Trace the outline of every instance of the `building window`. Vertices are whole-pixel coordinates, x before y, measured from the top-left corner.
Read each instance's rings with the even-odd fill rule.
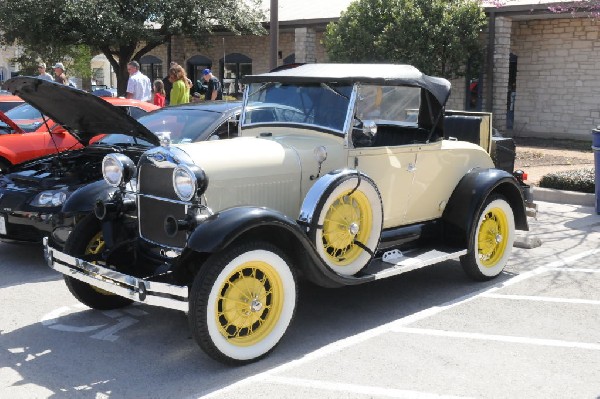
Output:
[[[149,55],[144,55],[140,60],[140,68],[142,73],[149,77],[152,82],[157,79],[162,79],[162,60],[155,56]]]
[[[212,61],[208,58],[204,56],[200,55],[196,55],[188,59],[187,64],[186,72],[190,80],[195,84],[197,81],[202,80],[202,71],[205,69],[211,69],[212,65]]]
[[[236,53],[227,54],[223,59],[220,60],[220,64],[223,87],[223,92],[225,95],[229,95],[237,97],[241,96],[243,92],[243,87],[241,80],[244,76],[252,74],[252,60],[248,57],[242,54]]]

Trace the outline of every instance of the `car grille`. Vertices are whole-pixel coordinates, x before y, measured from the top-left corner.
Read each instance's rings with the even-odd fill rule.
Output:
[[[138,210],[140,234],[142,238],[165,247],[172,247],[181,248],[185,247],[187,236],[185,231],[179,232],[173,237],[168,236],[164,230],[165,220],[170,216],[180,220],[184,219],[186,215],[186,205],[180,202],[172,186],[172,173],[175,165],[159,168],[150,163],[144,163],[140,168],[138,186],[139,193],[138,202]]]

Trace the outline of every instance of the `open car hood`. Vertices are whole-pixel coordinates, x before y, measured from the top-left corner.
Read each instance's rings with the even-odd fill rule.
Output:
[[[13,120],[8,117],[1,111],[0,112],[0,121],[4,122],[7,125],[16,133],[25,133]]]
[[[2,88],[18,96],[61,125],[84,145],[88,145],[91,138],[99,134],[123,134],[144,139],[159,146],[159,139],[153,133],[130,116],[121,108],[112,105],[100,98],[84,91],[60,84],[32,77],[14,77],[3,83]]]

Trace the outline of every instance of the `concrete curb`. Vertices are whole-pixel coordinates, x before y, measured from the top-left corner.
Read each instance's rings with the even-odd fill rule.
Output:
[[[595,207],[595,194],[584,193],[562,190],[534,187],[533,194],[534,201],[539,201],[586,206]]]

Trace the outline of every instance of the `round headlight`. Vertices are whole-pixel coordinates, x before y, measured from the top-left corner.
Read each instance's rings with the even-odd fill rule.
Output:
[[[195,175],[188,167],[184,166],[179,166],[174,170],[173,175],[173,186],[176,193],[182,201],[190,201],[194,196],[196,192],[197,184],[197,180]]]
[[[181,200],[186,201],[191,201],[194,197],[202,195],[206,191],[208,184],[208,179],[204,171],[196,165],[181,165],[176,168],[173,173],[173,188]]]
[[[37,201],[37,203],[40,205],[47,205],[52,202],[53,194],[52,192],[46,191],[47,192],[43,192],[38,196]]]
[[[129,158],[122,154],[110,154],[105,156],[102,162],[102,171],[105,181],[110,185],[114,187],[120,186],[121,184],[126,183],[135,175],[135,163]]]

